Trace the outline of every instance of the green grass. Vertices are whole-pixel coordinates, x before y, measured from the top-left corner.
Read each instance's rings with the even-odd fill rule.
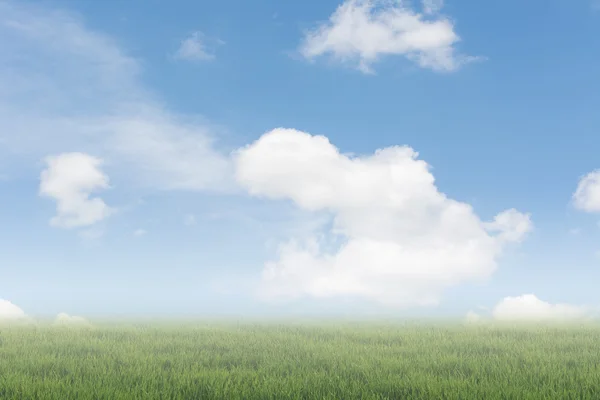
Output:
[[[54,327],[0,327],[0,399],[111,399],[469,399],[600,399],[600,327],[520,327],[439,325],[435,326],[356,324],[319,325],[311,324],[207,324],[173,326],[131,325],[100,325],[92,329],[74,329]]]

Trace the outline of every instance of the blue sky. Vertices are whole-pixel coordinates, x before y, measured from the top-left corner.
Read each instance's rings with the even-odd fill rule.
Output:
[[[0,0],[0,300],[0,314],[55,315],[60,312],[84,316],[275,315],[335,314],[352,315],[464,316],[469,310],[482,317],[567,318],[594,315],[600,303],[594,283],[600,276],[599,237],[600,187],[599,161],[600,15],[592,2],[563,0],[519,2],[338,0],[313,2],[241,1],[214,2],[139,0],[125,2]]]

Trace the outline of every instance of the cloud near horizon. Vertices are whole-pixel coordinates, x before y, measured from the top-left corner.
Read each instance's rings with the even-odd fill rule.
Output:
[[[10,322],[21,321],[27,319],[28,317],[23,310],[11,302],[6,300],[0,299],[0,323],[6,322]]]
[[[30,323],[35,321],[30,317],[19,307],[9,301],[0,299],[0,324],[7,323]],[[72,316],[61,311],[55,318],[53,322],[54,325],[73,326],[85,326],[90,327],[91,325],[87,319],[79,316]]]
[[[492,315],[495,320],[502,321],[525,322],[566,322],[586,319],[590,317],[590,313],[588,309],[584,307],[567,304],[552,304],[541,300],[533,294],[525,294],[525,295],[513,297],[506,297],[496,305],[492,311]]]
[[[465,322],[469,324],[474,324],[479,323],[483,321],[483,317],[479,314],[473,311],[468,311],[465,317]]]
[[[438,190],[426,162],[418,159],[418,153],[408,146],[396,146],[378,150],[370,156],[353,157],[343,154],[323,136],[315,136],[297,130],[280,128],[267,133],[235,154],[236,179],[251,195],[276,200],[291,200],[301,209],[313,212],[328,212],[332,217],[331,227],[325,227],[304,238],[294,238],[280,245],[278,259],[264,265],[261,294],[267,298],[294,298],[307,296],[316,298],[357,297],[395,306],[433,305],[438,303],[445,289],[465,282],[486,279],[496,270],[496,262],[508,244],[520,242],[532,228],[530,216],[511,209],[501,212],[490,222],[481,221],[469,204],[452,200]]]
[[[385,56],[402,56],[421,67],[439,72],[451,72],[478,58],[458,54],[456,46],[460,39],[455,30],[453,22],[448,18],[439,14],[443,4],[443,0],[423,0],[423,14],[415,11],[402,2],[392,2],[385,0],[347,0],[336,9],[327,22],[320,23],[314,30],[307,31],[299,48],[301,55],[310,61],[319,57],[329,55],[336,61],[353,65],[364,73],[373,73],[373,65]]]
[[[78,316],[72,316],[66,313],[60,312],[56,317],[54,321],[54,325],[67,326],[92,327],[91,323],[86,319],[82,317]]]
[[[526,294],[520,296],[506,297],[497,303],[488,316],[469,311],[465,317],[466,322],[473,323],[493,320],[499,322],[524,323],[543,323],[547,322],[558,323],[564,323],[591,320],[594,316],[591,309],[587,307],[568,304],[553,304],[542,300],[533,294]]]

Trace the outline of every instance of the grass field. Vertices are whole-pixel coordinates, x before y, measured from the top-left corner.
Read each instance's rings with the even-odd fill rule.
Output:
[[[0,327],[0,399],[112,399],[461,399],[600,399],[600,327],[519,327],[439,325],[390,325],[341,323],[336,325],[222,323],[188,324],[177,325],[98,325],[88,330],[45,326],[29,327]]]

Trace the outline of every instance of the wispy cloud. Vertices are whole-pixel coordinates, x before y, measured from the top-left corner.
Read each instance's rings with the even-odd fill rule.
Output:
[[[196,217],[192,214],[187,214],[184,218],[184,225],[189,226],[196,225],[197,221]]]
[[[109,36],[89,30],[77,15],[53,10],[42,5],[13,1],[2,1],[0,5],[0,154],[21,163],[39,159],[51,154],[78,152],[88,153],[110,161],[110,167],[118,172],[120,178],[127,179],[136,184],[159,189],[172,189],[226,191],[232,190],[231,170],[228,156],[215,149],[215,134],[211,125],[198,116],[182,116],[171,111],[150,91],[142,84],[140,63],[121,49],[117,42]]]
[[[73,327],[92,327],[92,324],[86,319],[82,317],[78,316],[72,316],[66,313],[59,313],[56,317],[54,321],[54,325]]]
[[[444,0],[423,0],[422,3],[423,7],[423,11],[427,14],[434,14],[438,12],[443,8],[444,4]]]
[[[139,237],[144,236],[148,233],[147,232],[145,229],[136,229],[133,234],[135,237]]]
[[[180,45],[175,54],[175,59],[190,61],[211,61],[215,59],[215,47],[218,45],[224,44],[224,42],[218,39],[213,39],[209,38],[200,31],[195,31],[186,38],[181,41]]]

